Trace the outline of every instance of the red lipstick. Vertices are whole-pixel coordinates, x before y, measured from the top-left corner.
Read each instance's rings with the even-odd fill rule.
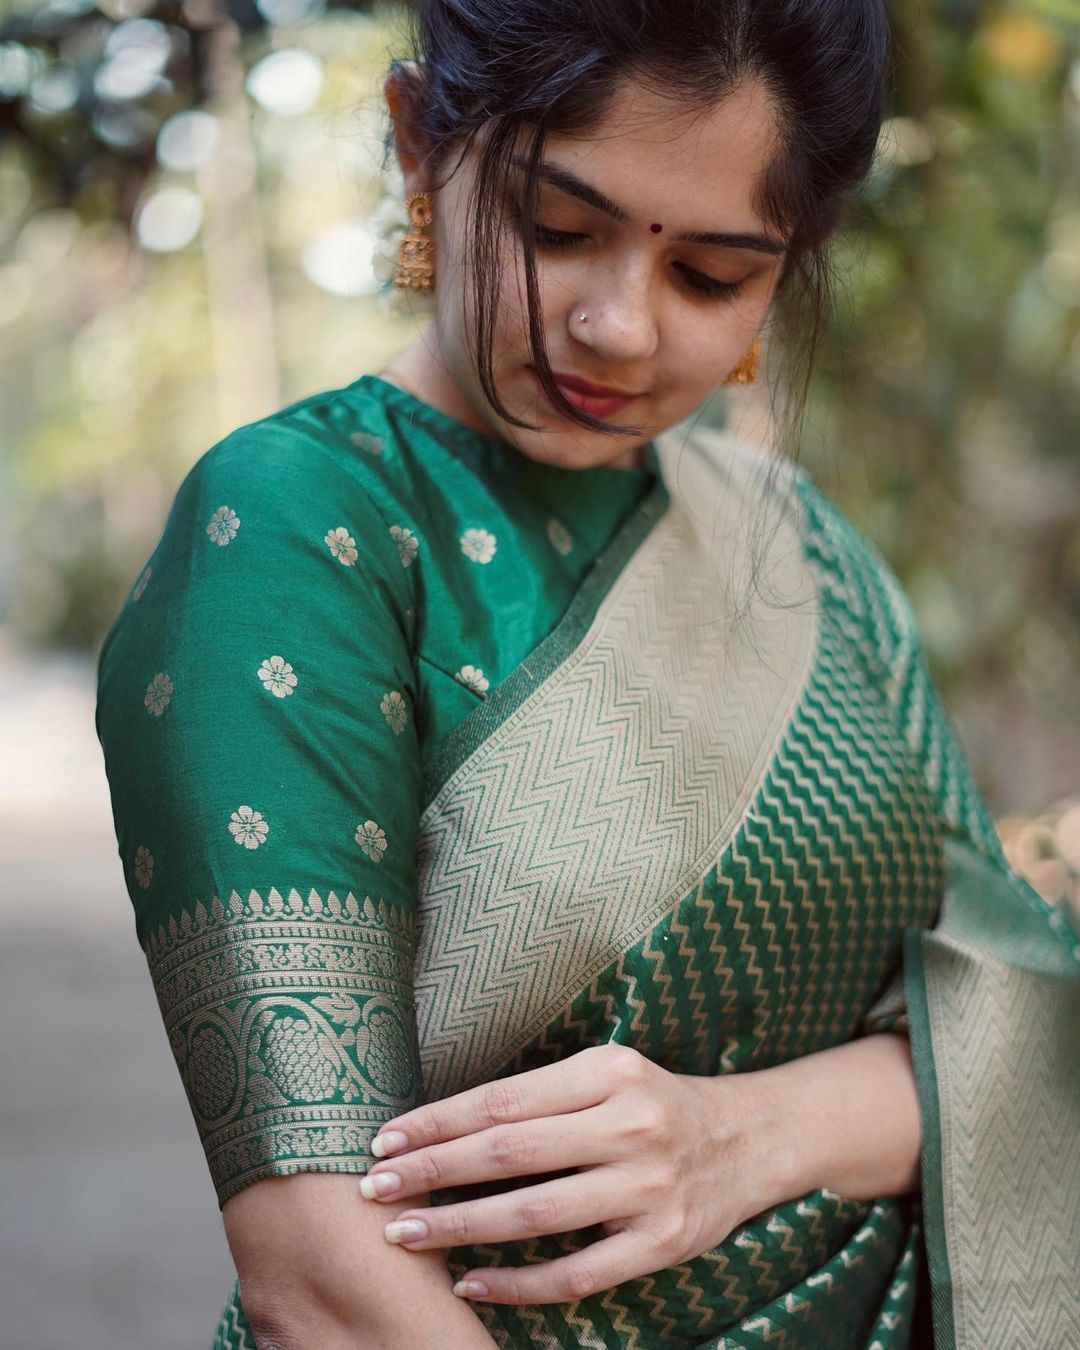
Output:
[[[610,416],[639,395],[637,393],[597,384],[563,372],[553,371],[553,376],[561,391],[570,403],[593,417],[602,418]],[[535,371],[531,366],[530,371],[536,381],[538,390],[543,392]]]

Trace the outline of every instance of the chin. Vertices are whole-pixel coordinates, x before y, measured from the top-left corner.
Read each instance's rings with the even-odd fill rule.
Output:
[[[605,466],[622,467],[629,457],[631,467],[635,466],[638,449],[628,450],[623,444],[616,445],[609,439],[582,429],[592,443],[583,445],[580,439],[573,438],[568,434],[550,433],[540,441],[534,433],[526,443],[517,446],[520,452],[537,461],[549,465],[573,470]]]

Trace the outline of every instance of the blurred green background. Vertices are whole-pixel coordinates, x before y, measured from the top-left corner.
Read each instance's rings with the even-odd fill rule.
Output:
[[[101,640],[156,543],[177,485],[192,463],[223,434],[299,398],[379,369],[424,322],[387,311],[371,263],[384,129],[383,74],[403,48],[399,9],[321,0],[0,0],[0,755],[0,953],[0,1300],[4,1343],[30,1350],[206,1345],[233,1276],[211,1185],[136,942],[93,725],[94,667]],[[821,486],[880,547],[910,592],[937,680],[1014,863],[1055,904],[1080,900],[1080,0],[893,0],[895,91],[872,177],[846,217],[837,248],[839,295],[814,377],[801,457]],[[708,413],[721,426],[761,412],[761,389],[723,389]]]
[[[370,271],[369,215],[381,195],[382,79],[390,54],[402,52],[397,9],[308,0],[98,0],[10,0],[0,28],[0,363],[4,453],[0,620],[20,642],[93,651],[154,544],[179,477],[218,436],[297,397],[357,378],[407,342],[417,321],[386,312]],[[1080,785],[1080,200],[1078,0],[1024,0],[996,5],[895,0],[895,94],[875,170],[837,241],[840,295],[814,381],[803,458],[822,484],[883,549],[913,597],[938,679],[996,810],[1030,810]],[[710,416],[726,421],[723,393]]]

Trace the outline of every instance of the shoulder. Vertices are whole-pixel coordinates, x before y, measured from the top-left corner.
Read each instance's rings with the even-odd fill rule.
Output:
[[[353,386],[322,391],[234,429],[205,451],[187,472],[176,493],[176,507],[207,503],[230,491],[272,516],[283,514],[293,519],[302,508],[334,503],[339,509],[358,512],[370,521],[392,516],[399,497],[401,474],[394,471],[394,457],[385,453],[376,411],[352,395]]]
[[[854,628],[878,653],[886,667],[891,668],[902,651],[919,646],[921,640],[914,610],[905,588],[879,546],[821,486],[804,466],[792,464],[791,483],[800,507],[800,532],[805,553],[817,573],[823,597],[839,617],[842,625]]]
[[[205,450],[189,468],[177,488],[157,542],[103,641],[98,669],[117,660],[119,638],[134,640],[177,622],[209,622],[209,614],[248,613],[273,607],[313,613],[334,605],[384,614],[404,629],[415,600],[414,547],[400,504],[409,478],[387,458],[362,447],[376,445],[362,412],[344,390],[331,390],[308,397],[234,429]]]
[[[679,437],[673,455],[688,450],[701,465],[708,464],[720,475],[722,489],[735,492],[746,517],[758,516],[769,507],[775,520],[794,530],[807,565],[812,570],[819,601],[860,648],[873,650],[882,666],[888,668],[901,649],[920,644],[917,621],[908,594],[877,543],[853,521],[803,464],[724,429],[698,428]]]
[[[206,450],[191,467],[178,487],[151,564],[173,564],[173,571],[191,581],[201,577],[213,560],[228,557],[230,568],[260,571],[268,587],[287,570],[311,583],[326,576],[328,559],[354,575],[375,578],[405,606],[412,605],[416,569],[410,567],[417,550],[408,502],[416,490],[409,463],[381,433],[377,407],[353,395],[354,386],[313,395],[234,429]]]

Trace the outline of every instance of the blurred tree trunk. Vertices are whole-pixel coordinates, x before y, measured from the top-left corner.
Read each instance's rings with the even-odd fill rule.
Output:
[[[204,107],[218,119],[219,137],[214,152],[199,170],[198,181],[205,211],[202,241],[221,434],[275,410],[282,402],[275,339],[274,310],[257,187],[256,165],[238,28],[224,13],[206,34],[206,79],[210,95]]]

